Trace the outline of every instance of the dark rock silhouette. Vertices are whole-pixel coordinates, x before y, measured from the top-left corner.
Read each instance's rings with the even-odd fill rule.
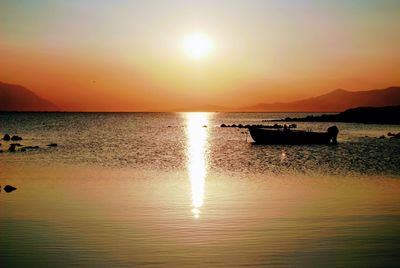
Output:
[[[15,152],[16,150],[16,145],[15,144],[11,144],[9,147],[8,151],[11,152]]]
[[[400,105],[396,106],[376,107],[361,107],[350,109],[338,114],[326,114],[319,116],[309,116],[301,118],[292,118],[288,117],[284,119],[280,120],[272,120],[275,121],[285,121],[289,122],[293,121],[302,122],[347,122],[356,123],[379,124],[400,124]]]
[[[246,125],[240,124],[236,125],[236,124],[231,125],[221,124],[220,127],[225,128],[248,128],[253,127],[262,128],[279,129],[284,128],[284,126],[279,124],[270,125],[258,124],[251,124],[253,125],[247,124]],[[297,128],[297,125],[295,124],[291,124],[289,126],[285,126],[287,127],[287,129]],[[268,122],[264,120],[263,120],[263,122]]]
[[[11,139],[9,134],[5,134],[3,138],[4,141],[9,141]]]
[[[392,138],[399,139],[400,139],[400,133],[395,134],[390,132],[387,134],[387,135]]]
[[[4,191],[8,193],[16,190],[17,188],[10,185],[6,185],[4,188]]]
[[[56,143],[51,143],[46,146],[52,147],[56,147],[59,145]]]
[[[22,140],[22,137],[15,135],[14,134],[11,138],[12,141],[18,141]]]

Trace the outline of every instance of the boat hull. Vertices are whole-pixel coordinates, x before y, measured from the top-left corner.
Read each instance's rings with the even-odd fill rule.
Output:
[[[250,127],[249,130],[251,136],[256,143],[261,144],[336,144],[336,136],[331,133],[327,132],[316,132],[300,131],[296,131],[288,130],[290,131],[279,130],[261,129],[263,128]]]

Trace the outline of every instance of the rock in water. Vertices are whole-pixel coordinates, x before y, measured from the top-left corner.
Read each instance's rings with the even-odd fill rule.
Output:
[[[390,137],[397,139],[400,139],[400,133],[397,133],[397,134],[389,132],[387,135]]]
[[[22,137],[15,135],[11,137],[11,140],[14,141],[18,141],[22,140]]]
[[[3,140],[8,141],[10,140],[10,135],[9,134],[5,134],[3,138]]]
[[[47,145],[50,147],[54,147],[58,146],[57,143],[51,143]]]
[[[11,144],[8,150],[10,152],[15,152],[16,150],[16,145],[15,144]]]
[[[4,188],[4,191],[8,193],[13,191],[17,189],[17,188],[10,185],[6,185]]]

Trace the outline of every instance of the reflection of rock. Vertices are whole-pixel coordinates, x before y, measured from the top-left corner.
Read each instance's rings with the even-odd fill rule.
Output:
[[[379,139],[383,139],[387,138],[383,135],[379,137]]]
[[[15,135],[11,137],[11,140],[14,141],[18,141],[22,140],[22,137]]]
[[[51,143],[46,146],[52,147],[56,147],[59,145],[56,143]]]
[[[8,193],[13,191],[17,189],[17,188],[10,185],[6,185],[4,188],[4,191]]]
[[[37,146],[24,146],[26,147],[22,147],[21,150],[32,149],[38,149],[41,147]]]
[[[15,144],[11,144],[9,147],[8,151],[11,152],[15,152],[16,150],[16,145]]]
[[[20,151],[25,152],[27,150],[35,149],[39,149],[41,147],[37,146],[24,146],[26,147],[22,147],[20,150]]]
[[[14,146],[20,147],[23,145],[19,143],[13,143],[10,145],[16,145]]]
[[[10,138],[9,134],[5,134],[3,138],[3,140],[8,141],[10,140]]]

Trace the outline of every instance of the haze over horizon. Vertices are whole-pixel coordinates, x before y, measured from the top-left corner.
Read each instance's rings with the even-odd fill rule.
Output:
[[[338,88],[354,91],[383,88],[400,84],[400,2],[394,0],[372,1],[254,1],[123,1],[60,1],[40,0],[34,2],[5,0],[0,3],[0,15],[2,22],[0,29],[0,81],[22,85],[68,110],[138,110],[171,109],[209,104],[233,107],[243,107],[262,102],[288,102],[324,94]]]

